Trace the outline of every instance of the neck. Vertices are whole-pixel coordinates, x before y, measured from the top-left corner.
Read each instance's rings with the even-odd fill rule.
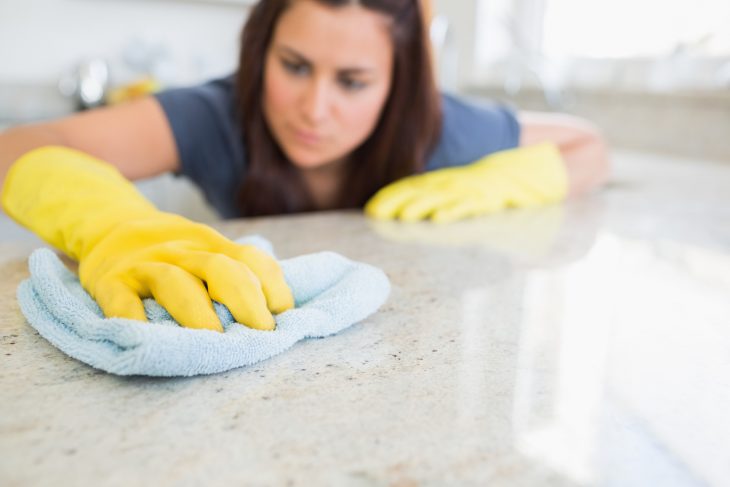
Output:
[[[315,205],[316,209],[321,210],[333,209],[337,207],[339,202],[340,191],[347,175],[347,164],[343,161],[316,168],[300,169],[299,171],[303,181],[308,190]]]

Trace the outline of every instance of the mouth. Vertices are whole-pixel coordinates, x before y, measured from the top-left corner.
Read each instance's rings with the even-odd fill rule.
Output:
[[[304,130],[300,130],[292,127],[291,132],[295,140],[301,144],[308,146],[315,146],[321,144],[324,139],[322,135],[315,132]]]

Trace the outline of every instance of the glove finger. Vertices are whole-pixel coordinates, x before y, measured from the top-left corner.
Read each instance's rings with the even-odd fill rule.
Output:
[[[481,204],[473,202],[464,202],[448,208],[441,209],[433,213],[431,220],[436,223],[448,223],[473,217],[490,213],[489,211],[485,211]]]
[[[462,202],[462,203],[446,208],[440,209],[433,213],[431,220],[436,223],[449,223],[473,217],[479,215],[479,210],[474,202]]]
[[[180,325],[189,328],[223,331],[220,321],[217,316],[207,290],[200,279],[177,266],[165,263],[153,262],[138,265],[133,269],[132,273],[139,283],[142,289],[141,295],[151,295]]]
[[[452,205],[441,208],[434,212],[432,216],[432,221],[439,223],[447,223],[467,218],[495,213],[505,208],[505,200],[500,195],[494,194],[485,194],[478,199],[472,199],[459,201]]]
[[[376,219],[396,219],[402,207],[409,201],[424,190],[405,184],[394,183],[378,191],[365,205],[365,213],[369,216]]]
[[[105,316],[110,318],[115,317],[133,319],[142,321],[146,321],[146,317],[142,301],[136,292],[131,288],[119,280],[113,279],[107,279],[101,281],[96,285],[92,294],[94,298],[102,310]]]
[[[294,300],[290,289],[284,277],[283,272],[275,259],[265,252],[251,245],[240,245],[233,242],[218,232],[211,228],[201,224],[197,230],[206,238],[200,239],[207,242],[206,250],[212,255],[219,253],[241,263],[250,269],[258,280],[257,294],[261,294],[262,289],[269,310],[273,313],[280,313],[294,307]],[[258,323],[266,329],[273,329],[274,323],[270,313],[264,313],[269,316],[269,320],[260,320],[265,315],[258,309],[251,317],[250,313],[245,324]],[[193,270],[194,262],[188,259],[186,264],[192,273],[202,278],[203,270]],[[186,254],[178,253],[173,249],[174,258],[170,262],[176,264]],[[239,277],[244,275],[239,273]]]
[[[272,256],[252,245],[242,245],[229,241],[224,253],[230,257],[246,266],[257,278],[269,309],[272,313],[277,314],[293,308],[295,303],[292,292],[278,263]]]
[[[275,326],[275,321],[267,305],[267,300],[259,279],[248,266],[226,255],[220,253],[196,252],[186,253],[179,258],[177,265],[206,282],[208,295],[213,299],[225,305],[229,310],[237,322],[254,329],[265,330],[273,330]],[[287,286],[284,290],[291,295]]]
[[[429,191],[421,194],[407,202],[400,210],[398,215],[401,221],[410,222],[426,219],[435,211],[445,206],[449,206],[459,201],[460,197],[452,194],[448,194],[435,191]]]

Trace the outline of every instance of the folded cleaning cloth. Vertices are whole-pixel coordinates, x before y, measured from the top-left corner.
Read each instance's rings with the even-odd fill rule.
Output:
[[[20,284],[17,295],[21,309],[28,321],[43,337],[68,355],[99,369],[119,375],[174,376],[190,376],[216,373],[256,363],[278,354],[304,338],[321,338],[334,334],[374,313],[385,302],[390,290],[390,283],[382,270],[366,264],[352,261],[334,252],[322,252],[279,261],[295,298],[295,308],[275,316],[277,325],[275,331],[258,331],[236,323],[227,308],[219,303],[213,303],[224,327],[224,333],[207,330],[191,329],[180,327],[161,306],[151,299],[145,300],[145,308],[149,322],[118,318],[105,318],[97,304],[81,286],[77,278],[50,249],[36,249],[29,258],[30,278]],[[255,235],[239,241],[256,245],[274,255],[269,242]]]

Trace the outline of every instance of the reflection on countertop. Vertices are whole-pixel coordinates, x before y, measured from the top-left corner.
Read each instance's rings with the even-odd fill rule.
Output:
[[[229,484],[278,485],[723,486],[730,482],[730,358],[730,165],[680,162],[639,154],[620,154],[612,182],[603,192],[557,207],[507,214],[449,225],[404,225],[369,221],[352,211],[220,223],[219,228],[232,237],[256,232],[270,238],[281,258],[327,249],[382,267],[391,279],[394,289],[384,308],[364,322],[328,339],[309,341],[256,366],[207,377],[168,379],[109,376],[63,355],[26,325],[13,296],[15,287],[27,274],[25,259],[34,246],[22,240],[0,242],[1,353],[5,362],[0,375],[0,484],[37,486],[63,479],[70,484]]]

